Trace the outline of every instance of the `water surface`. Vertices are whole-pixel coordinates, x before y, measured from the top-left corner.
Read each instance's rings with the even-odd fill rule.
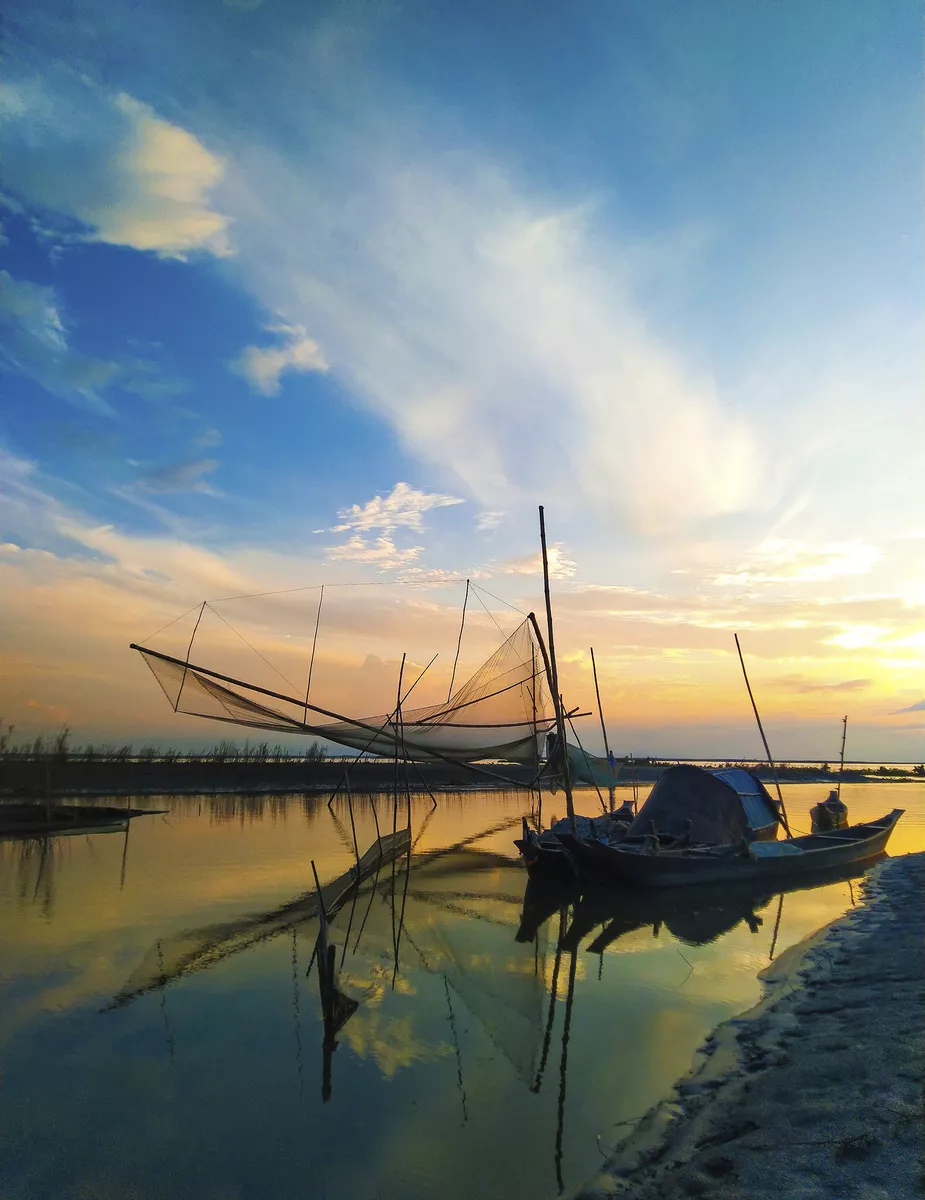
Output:
[[[531,894],[524,910],[525,877],[511,846],[529,795],[474,792],[412,801],[413,855],[387,867],[332,923],[343,993],[358,1002],[329,1056],[327,1092],[317,970],[306,975],[318,931],[316,918],[286,905],[312,890],[311,859],[324,883],[349,868],[354,848],[347,810],[314,797],[145,798],[168,815],[135,820],[129,832],[0,844],[0,1194],[7,1200],[43,1197],[242,1200],[252,1197],[506,1197],[554,1195],[592,1173],[631,1120],[668,1092],[711,1027],[759,999],[758,971],[776,954],[845,911],[857,898],[858,878],[786,894],[714,897],[683,906]],[[892,854],[925,848],[925,789],[919,784],[851,784],[842,789],[854,820],[907,808],[889,848]],[[785,792],[792,825],[807,829],[809,807],[828,792],[826,785],[800,785]],[[356,800],[356,834],[361,851],[376,835],[370,801]],[[378,801],[382,829],[392,828],[391,803]],[[562,802],[546,797],[547,819]],[[593,792],[578,807],[593,812]]]

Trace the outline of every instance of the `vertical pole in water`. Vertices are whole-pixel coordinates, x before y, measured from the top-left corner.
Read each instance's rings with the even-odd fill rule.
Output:
[[[737,633],[734,638],[748,693],[752,706],[769,765],[772,771],[781,811],[781,819],[788,837],[792,837],[775,765],[773,761],[750,685]]]
[[[562,758],[563,776],[563,783],[566,799],[567,813],[572,834],[575,835],[575,818],[565,731],[561,699],[559,691],[549,580],[549,575],[544,510],[542,504],[539,508],[539,516],[545,599],[549,645],[550,668],[552,677],[550,681],[556,718],[557,737]]]
[[[400,669],[397,694],[397,700],[393,726],[395,737],[394,795],[393,800],[393,836],[397,831],[398,780],[400,747],[399,747],[401,723],[402,689],[403,674],[407,653],[403,653]]]
[[[594,651],[592,646],[590,649],[595,689],[606,756],[610,773],[609,799],[610,811],[613,812],[615,804],[614,797],[614,786],[613,765],[605,723],[602,709]]]
[[[840,791],[844,766],[846,740],[847,722],[847,714],[843,719],[843,734],[841,743],[840,762],[840,768],[839,777],[837,785],[837,796],[840,801]]]
[[[537,702],[536,691],[537,681],[536,658],[536,648],[531,638],[532,680],[531,684],[533,740],[534,750],[534,775],[536,783],[537,797],[537,805],[535,821],[535,826],[537,833],[542,832],[542,797],[540,773],[540,757],[537,742]]]

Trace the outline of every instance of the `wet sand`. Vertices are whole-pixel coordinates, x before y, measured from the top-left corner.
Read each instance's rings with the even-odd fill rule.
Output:
[[[866,876],[861,906],[779,957],[761,976],[769,990],[757,1007],[719,1027],[701,1050],[693,1072],[677,1084],[674,1098],[652,1110],[613,1154],[603,1171],[574,1194],[586,1200],[620,1196],[626,1200],[673,1200],[691,1195],[740,1200],[850,1197],[854,1200],[903,1200],[925,1194],[923,1183],[925,1039],[925,852],[886,860]]]

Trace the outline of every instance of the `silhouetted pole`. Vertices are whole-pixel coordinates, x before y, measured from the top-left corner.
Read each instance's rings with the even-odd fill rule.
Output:
[[[840,801],[840,790],[842,781],[842,777],[844,769],[844,763],[846,742],[847,720],[847,714],[843,719],[843,734],[841,743],[840,762],[840,770],[837,785],[837,796]]]
[[[767,741],[749,681],[737,633],[735,633],[734,638],[748,693],[766,754],[767,759],[772,771],[781,811],[781,819],[788,837],[792,837],[775,765]]]
[[[590,649],[595,689],[605,750],[610,774],[609,799],[610,811],[614,811],[614,777],[613,766],[605,723],[602,708],[595,657],[593,647]]]
[[[559,690],[550,592],[547,547],[544,513],[544,507],[539,505],[539,516],[545,600],[549,646],[549,656],[551,675],[551,688],[556,720],[556,725],[563,770],[563,782],[566,799],[567,812],[571,833],[575,835],[575,818],[566,741],[565,724]]]

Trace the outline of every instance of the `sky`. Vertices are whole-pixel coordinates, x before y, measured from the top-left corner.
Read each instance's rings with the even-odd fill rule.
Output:
[[[920,10],[912,1],[780,2],[430,3],[426,1],[164,0],[158,4],[12,2],[7,15],[0,99],[0,566],[2,715],[23,737],[70,727],[74,739],[207,743],[228,730],[174,715],[129,645],[193,609],[151,645],[182,647],[201,600],[226,652],[240,633],[292,686],[304,687],[321,584],[326,584],[312,697],[354,715],[380,710],[394,692],[402,653],[420,670],[437,654],[417,694],[427,703],[449,686],[467,577],[475,581],[459,662],[464,677],[542,600],[536,505],[547,506],[558,651],[567,702],[594,709],[589,647],[594,647],[610,739],[617,753],[744,757],[762,754],[732,640],[737,630],[776,757],[837,758],[842,716],[849,715],[848,757],[913,761],[925,754],[925,448]],[[586,719],[587,745],[600,749],[600,732]]]

